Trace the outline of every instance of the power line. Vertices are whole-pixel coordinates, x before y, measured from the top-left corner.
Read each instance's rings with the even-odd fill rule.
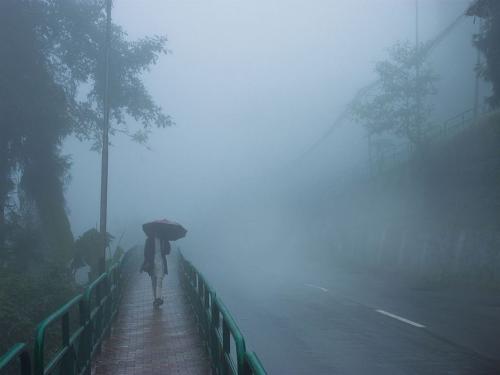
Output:
[[[351,112],[351,107],[359,101],[373,89],[379,85],[379,81],[375,81],[370,84],[358,90],[357,92],[341,113],[337,117],[334,121],[332,126],[315,142],[297,158],[297,160],[301,159],[310,153],[326,140],[333,132],[340,125],[350,116]]]
[[[357,91],[353,98],[351,100],[346,106],[344,110],[339,114],[332,124],[320,138],[316,141],[299,156],[296,161],[301,159],[308,155],[323,143],[334,131],[338,127],[349,117],[352,106],[361,100],[364,96],[368,94],[379,85],[380,80],[377,80]],[[432,39],[421,46],[419,56],[415,57],[423,61],[455,28],[465,18],[465,14],[460,14],[457,18]]]

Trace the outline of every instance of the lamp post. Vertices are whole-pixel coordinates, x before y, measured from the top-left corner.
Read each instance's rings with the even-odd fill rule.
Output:
[[[416,100],[416,107],[417,135],[419,143],[423,142],[422,141],[422,127],[420,115],[421,113],[421,104],[420,81],[420,52],[419,29],[419,0],[415,0],[415,78]]]
[[[111,14],[112,0],[106,0],[106,24],[105,47],[104,76],[103,111],[104,109],[102,143],[101,178],[100,216],[100,232],[104,241],[99,263],[100,273],[105,272],[105,261],[107,242],[107,206],[108,184],[108,164],[109,132],[109,117],[110,113],[109,102],[109,68],[110,52],[111,18]]]
[[[475,76],[474,97],[473,114],[474,120],[477,120],[477,118],[479,114],[479,75],[478,70],[477,70]],[[481,53],[480,48],[476,47],[477,52],[476,59],[476,69],[479,69],[479,68],[481,61]],[[478,35],[481,31],[481,19],[479,18],[477,29],[477,30]]]

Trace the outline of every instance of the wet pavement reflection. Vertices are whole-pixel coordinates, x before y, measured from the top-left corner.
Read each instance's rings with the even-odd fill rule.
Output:
[[[151,282],[146,273],[133,275],[121,305],[117,320],[113,326],[111,336],[103,345],[102,352],[97,358],[93,371],[94,375],[123,374],[187,374],[198,375],[210,373],[209,361],[197,329],[196,322],[179,283],[176,265],[174,261],[170,261],[170,273],[164,281],[164,305],[157,309],[153,309],[152,300]]]

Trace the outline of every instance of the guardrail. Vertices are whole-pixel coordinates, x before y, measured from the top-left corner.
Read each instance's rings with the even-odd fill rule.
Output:
[[[474,114],[474,110],[471,108],[449,118],[442,123],[434,126],[429,129],[425,134],[427,141],[432,142],[441,139],[453,136],[474,122],[475,118]]]
[[[31,363],[30,356],[26,344],[22,343],[17,343],[6,353],[0,358],[0,370],[13,368],[14,365],[18,370],[19,375],[31,375]]]
[[[40,323],[36,329],[34,351],[34,374],[38,375],[51,374],[56,372],[64,374],[76,374],[78,369],[87,369],[90,365],[90,354],[85,344],[85,340],[88,333],[88,329],[84,296],[80,294],[65,304],[58,310]],[[46,331],[56,322],[61,322],[61,348],[57,350],[53,358],[45,365],[45,343]],[[70,318],[70,313],[77,307],[78,309],[80,322],[74,333],[71,335]]]
[[[84,292],[76,296],[40,323],[36,329],[32,364],[29,352],[25,343],[17,343],[5,354],[0,359],[0,374],[41,375],[53,374],[74,375],[91,375],[91,361],[95,354],[99,352],[102,341],[109,334],[112,321],[117,314],[120,301],[122,297],[125,280],[125,271],[128,266],[131,250],[122,256],[121,260],[89,285]],[[57,333],[60,343],[47,360],[46,336],[48,332],[53,329],[56,323],[60,323],[60,329]]]
[[[474,123],[475,118],[473,109],[468,109],[438,124],[434,124],[425,131],[423,135],[425,145],[431,145],[450,138]],[[381,173],[399,165],[404,162],[408,161],[412,156],[415,150],[414,145],[410,142],[402,142],[404,143],[387,145],[374,151],[373,160],[369,163],[373,164],[369,168],[372,172]]]
[[[217,295],[215,291],[207,282],[200,272],[179,252],[180,264],[180,276],[182,285],[187,291],[188,297],[197,317],[199,327],[211,359],[212,373],[220,375],[263,375],[268,374],[254,352],[247,352],[244,337],[228,310]]]

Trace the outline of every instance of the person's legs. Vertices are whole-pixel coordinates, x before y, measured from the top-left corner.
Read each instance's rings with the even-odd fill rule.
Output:
[[[155,296],[162,301],[163,301],[162,295],[162,291],[163,277],[157,277],[156,280],[156,292]]]
[[[157,278],[154,276],[151,277],[153,293],[154,300],[158,299],[157,298],[157,292],[156,294],[157,288]]]

